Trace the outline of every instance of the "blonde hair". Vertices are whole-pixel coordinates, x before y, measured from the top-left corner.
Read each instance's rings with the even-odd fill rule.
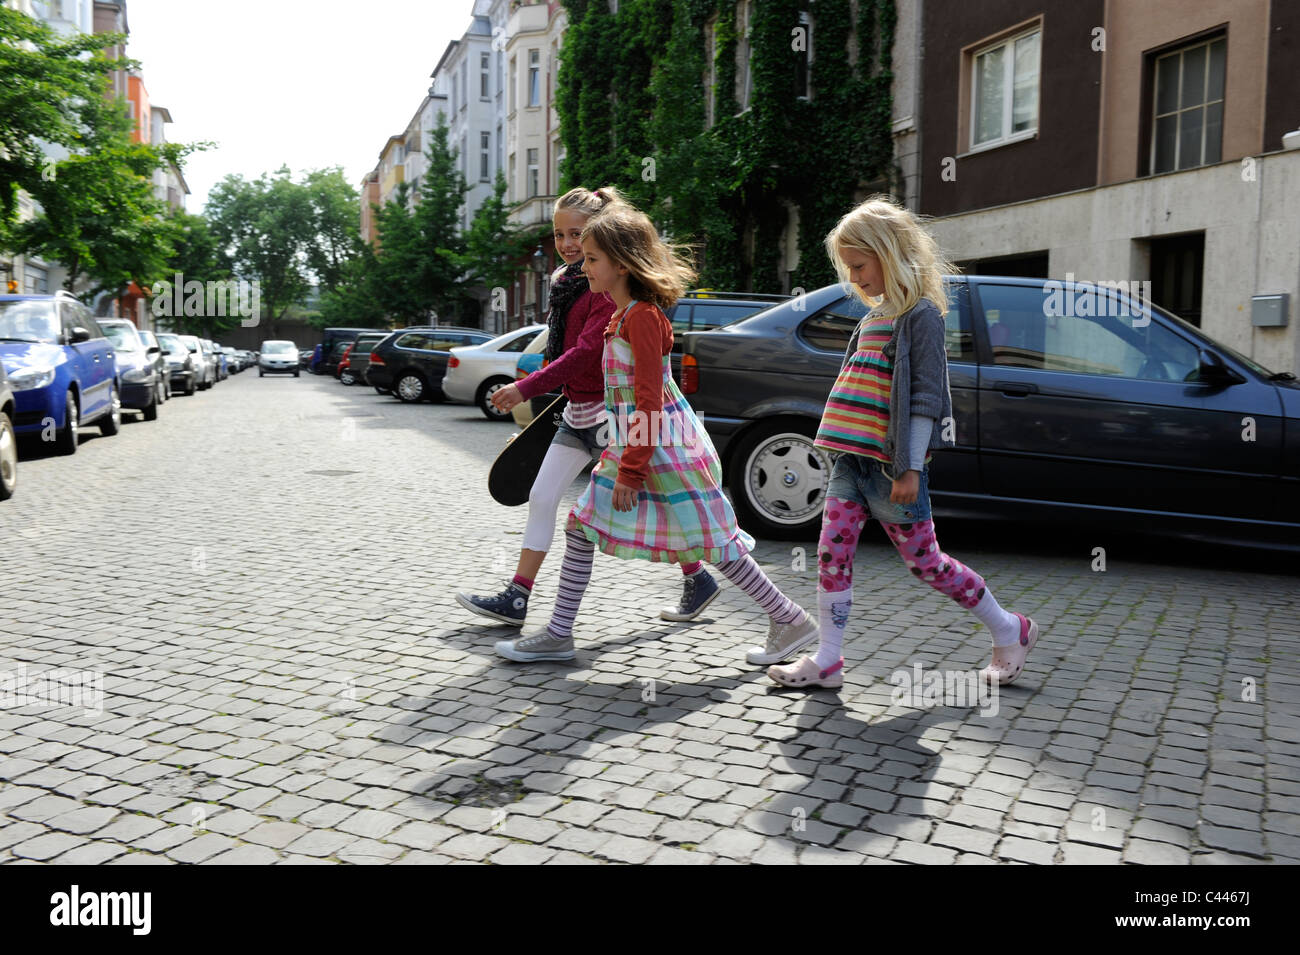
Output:
[[[556,201],[555,212],[566,211],[573,211],[589,219],[608,205],[626,201],[614,186],[605,186],[593,191],[582,187],[577,187],[568,191]]]
[[[685,292],[698,275],[686,256],[686,248],[663,242],[652,222],[644,213],[625,203],[611,204],[589,220],[582,234],[583,241],[590,240],[615,263],[629,269],[628,288],[633,300],[649,302],[664,310],[670,308]]]
[[[874,195],[843,216],[825,239],[825,247],[842,285],[852,288],[864,302],[875,307],[876,313],[885,316],[899,316],[910,310],[923,298],[930,299],[944,315],[949,308],[943,276],[957,272],[922,223],[920,218],[885,195]],[[873,303],[855,286],[851,286],[848,269],[840,259],[840,248],[874,254],[880,262],[885,288],[883,299]]]

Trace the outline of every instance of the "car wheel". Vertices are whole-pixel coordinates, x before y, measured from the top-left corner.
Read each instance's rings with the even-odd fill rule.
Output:
[[[424,399],[428,390],[424,379],[415,372],[404,372],[394,383],[393,393],[402,401],[409,403],[417,403]]]
[[[18,459],[16,437],[11,420],[6,413],[0,411],[0,500],[5,500],[11,497],[16,489],[17,477],[16,473]]]
[[[351,386],[355,384],[356,378],[354,374],[349,370],[346,370],[339,375],[339,379],[341,383],[347,386]]]
[[[192,375],[187,382],[183,393],[187,396],[193,396],[196,392],[196,386]]]
[[[504,377],[495,377],[487,380],[480,386],[476,399],[476,404],[488,419],[494,421],[503,421],[511,418],[511,413],[498,411],[491,401],[492,396],[503,387],[511,384],[511,379]]]
[[[149,405],[142,409],[142,416],[145,421],[152,421],[157,420],[158,414],[159,400],[156,393],[154,399]]]
[[[265,376],[265,372],[261,369],[259,367],[259,377],[263,377]]]
[[[75,454],[79,445],[79,408],[77,399],[70,390],[65,396],[65,426],[57,432],[55,442],[56,449],[59,453],[67,455]]]
[[[828,452],[813,445],[817,425],[811,419],[779,418],[754,428],[740,440],[731,461],[729,482],[735,506],[762,536],[784,539],[804,539],[817,535],[831,472],[831,459]]]
[[[119,432],[121,425],[121,399],[117,388],[114,384],[111,389],[111,409],[108,415],[101,418],[99,425],[102,436],[114,436]]]

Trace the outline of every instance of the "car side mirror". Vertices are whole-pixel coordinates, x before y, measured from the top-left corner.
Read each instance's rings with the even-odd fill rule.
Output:
[[[73,328],[70,337],[70,344],[77,344],[91,340],[91,334],[88,329],[78,326]]]
[[[1221,357],[1215,352],[1202,348],[1199,352],[1199,365],[1197,371],[1197,380],[1201,383],[1216,386],[1227,386],[1241,383],[1245,380],[1236,372],[1225,365]]]
[[[146,353],[149,355],[161,354],[161,348],[157,346],[152,346],[148,348]]]

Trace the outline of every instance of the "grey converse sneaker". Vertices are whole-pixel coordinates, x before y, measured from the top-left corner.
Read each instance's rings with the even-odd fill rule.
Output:
[[[522,636],[513,641],[507,640],[498,641],[495,645],[496,652],[504,658],[518,662],[547,661],[568,661],[576,658],[572,636],[563,640],[555,637],[546,628],[537,633],[527,636]]]
[[[765,647],[752,647],[746,655],[747,662],[752,665],[766,665],[778,663],[791,658],[800,650],[816,643],[819,636],[819,625],[804,610],[800,618],[790,624],[777,624],[771,621]]]

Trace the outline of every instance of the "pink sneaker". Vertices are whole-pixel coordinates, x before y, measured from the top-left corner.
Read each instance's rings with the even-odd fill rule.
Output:
[[[767,672],[769,677],[779,684],[793,688],[816,686],[831,688],[840,688],[843,683],[842,673],[843,665],[842,658],[827,669],[821,670],[810,656],[804,656],[794,663],[782,666],[776,665],[769,667]]]
[[[1039,635],[1038,625],[1031,619],[1019,613],[1013,612],[1020,622],[1020,637],[1018,643],[993,648],[992,664],[980,672],[982,679],[1004,685],[1014,682],[1021,674],[1028,654],[1035,646]]]

